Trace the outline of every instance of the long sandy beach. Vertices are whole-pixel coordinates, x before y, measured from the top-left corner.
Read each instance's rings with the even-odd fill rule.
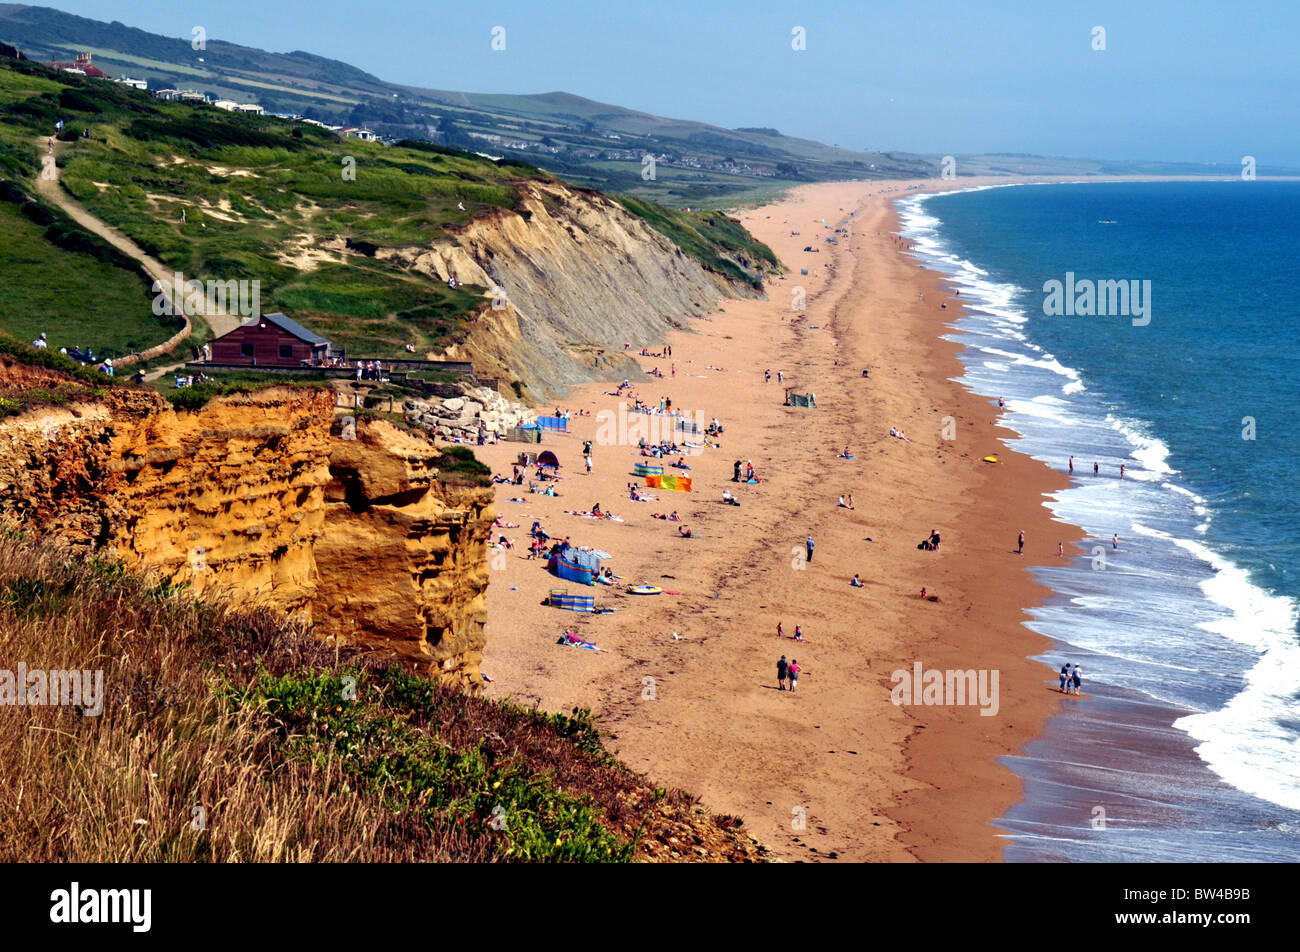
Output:
[[[1024,610],[1047,596],[1026,570],[1053,560],[1082,533],[1053,521],[1040,499],[1066,484],[1065,476],[1004,448],[997,404],[958,385],[957,345],[941,339],[961,303],[899,246],[891,202],[909,188],[939,189],[953,182],[814,184],[740,218],[785,264],[784,278],[767,281],[768,301],[725,301],[718,313],[668,340],[673,356],[637,358],[666,376],[633,381],[636,396],[722,422],[721,446],[688,458],[695,491],[632,502],[626,489],[640,455],[636,445],[596,445],[591,475],[584,473],[582,445],[630,396],[614,396],[615,383],[584,385],[558,402],[572,412],[568,434],[544,437],[562,465],[557,497],[529,494],[527,486],[498,485],[496,512],[520,528],[500,530],[518,546],[493,563],[484,664],[491,694],[555,711],[588,706],[598,714],[618,757],[662,784],[691,790],[713,811],[737,815],[781,859],[808,861],[997,860],[1003,842],[991,822],[1019,796],[1019,780],[996,759],[1019,751],[1063,702],[1050,670],[1028,659],[1047,642],[1023,626]],[[527,557],[528,529],[536,519],[550,535],[611,553],[610,568],[631,584],[644,582],[681,594],[635,596],[618,588],[562,582]],[[995,702],[919,704],[894,704],[892,672],[969,669],[998,677]],[[578,614],[542,604],[553,587],[591,595],[612,614]],[[502,443],[476,450],[495,472],[507,474],[524,444]],[[776,662],[783,655],[803,667],[797,693],[777,691]],[[785,407],[778,371],[797,392],[815,394],[816,408]],[[606,650],[598,653],[555,644],[567,627]],[[735,461],[752,461],[761,483],[732,483]],[[592,520],[565,513],[598,504],[623,520]],[[943,538],[937,553],[916,548],[933,530]],[[632,350],[662,351],[664,342],[635,342]],[[721,502],[724,488],[738,496],[739,508]],[[815,539],[814,558],[805,563],[805,539]],[[652,518],[676,510],[681,523]],[[807,641],[790,640],[798,624]],[[851,493],[854,509],[836,505]]]

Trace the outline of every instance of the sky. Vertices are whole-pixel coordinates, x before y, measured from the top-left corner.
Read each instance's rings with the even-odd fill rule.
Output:
[[[1187,0],[966,0],[861,0],[791,3],[733,0],[541,0],[518,2],[423,0],[59,0],[51,5],[63,11],[186,39],[201,25],[209,37],[278,52],[301,50],[341,60],[389,81],[432,88],[503,93],[565,92],[630,108],[727,127],[761,126],[854,149],[946,154],[1006,152],[1114,159],[1239,163],[1248,154],[1264,165],[1300,166],[1300,0],[1242,2]],[[491,48],[496,27],[504,28],[504,50]],[[801,27],[804,49],[794,48]]]

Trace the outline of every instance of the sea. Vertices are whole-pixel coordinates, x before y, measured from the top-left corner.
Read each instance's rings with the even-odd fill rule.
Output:
[[[1003,762],[1024,779],[1024,798],[995,823],[1004,834],[1006,861],[1151,862],[1295,861],[1300,858],[1300,251],[1300,182],[1242,180],[997,186],[908,196],[897,202],[903,235],[912,242],[917,265],[946,274],[964,306],[948,337],[961,345],[962,384],[991,401],[1015,436],[1011,447],[1065,473],[1075,464],[1069,488],[1043,498],[1056,520],[1082,527],[1089,537],[1057,559],[1057,539],[1031,540],[1035,575],[1055,593],[1033,612],[1029,627],[1052,640],[1044,655],[1044,690],[1057,691],[1057,672],[1066,661],[1081,665],[1084,696],[1064,698],[1040,737]],[[1087,289],[1102,290],[1089,306]]]

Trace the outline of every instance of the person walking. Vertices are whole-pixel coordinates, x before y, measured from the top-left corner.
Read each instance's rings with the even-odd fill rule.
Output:
[[[782,691],[786,690],[786,684],[788,664],[786,658],[783,654],[777,663],[778,689]]]
[[[1018,544],[1017,553],[1020,554],[1023,552],[1025,537],[1022,529],[1018,535],[1018,537],[1017,546]]]
[[[764,370],[764,377],[765,383],[769,383],[771,378],[770,370]]]
[[[1060,693],[1067,693],[1067,688],[1071,681],[1070,667],[1068,663],[1060,668],[1059,677]]]
[[[1120,471],[1120,478],[1122,481],[1125,477],[1126,468],[1125,464],[1121,464]]]
[[[781,621],[778,621],[777,629],[777,633],[778,637],[783,639],[783,626]]]
[[[1079,696],[1081,689],[1081,667],[1076,663],[1073,667],[1071,678],[1072,686],[1072,693]]]
[[[1112,538],[1112,546],[1113,550],[1118,550],[1118,536],[1116,532]]]
[[[1072,476],[1074,469],[1074,458],[1072,455],[1069,459],[1069,472]]]
[[[798,676],[801,669],[797,663],[797,659],[791,659],[787,669],[789,685],[789,690],[792,692],[796,691]]]
[[[815,543],[814,539],[810,535],[806,541],[806,560],[809,564],[813,559]]]
[[[1099,473],[1099,464],[1096,462],[1094,462],[1094,476],[1098,475]]]
[[[784,379],[782,370],[778,370],[778,382],[782,384]]]

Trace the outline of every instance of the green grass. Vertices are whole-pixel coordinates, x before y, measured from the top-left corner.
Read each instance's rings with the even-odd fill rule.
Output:
[[[618,200],[627,210],[640,217],[707,268],[736,280],[757,284],[757,272],[779,270],[779,262],[769,247],[753,238],[739,222],[718,211],[688,212],[673,209],[648,201],[627,196],[619,196]]]
[[[359,671],[262,675],[251,687],[228,692],[235,707],[259,710],[275,722],[288,759],[342,772],[363,796],[380,796],[384,808],[396,813],[413,812],[434,830],[446,834],[456,831],[494,839],[500,858],[537,862],[626,862],[632,858],[635,846],[607,829],[590,798],[563,793],[551,777],[522,758],[497,759],[482,741],[458,748],[440,741],[435,726],[452,711],[446,695],[428,681],[391,669],[373,674]],[[552,715],[546,728],[578,738],[575,747],[593,754],[590,737],[595,737],[595,753],[604,754],[589,718],[571,723],[567,717]]]
[[[59,222],[44,226],[23,213],[20,205],[0,200],[0,232],[3,236],[4,252],[0,257],[0,329],[28,343],[45,331],[51,348],[72,347],[93,349],[97,357],[118,357],[162,343],[179,329],[180,321],[153,315],[149,284],[139,271],[118,266],[98,258],[88,240],[93,236]]]
[[[173,377],[166,375],[154,381],[154,385],[177,410],[199,410],[215,398],[236,393],[250,393],[273,387],[316,389],[327,387],[329,379],[324,374],[306,373],[285,374],[263,373],[251,371],[219,371],[214,373],[214,379],[179,389],[175,389]]]

